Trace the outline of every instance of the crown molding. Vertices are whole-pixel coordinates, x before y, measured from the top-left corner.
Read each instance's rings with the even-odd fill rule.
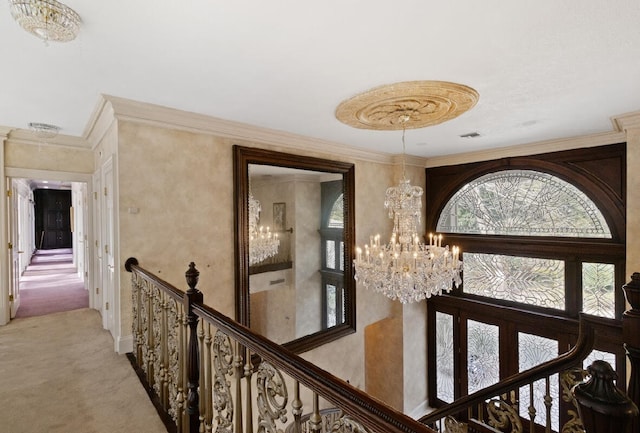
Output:
[[[357,148],[338,143],[313,138],[277,130],[273,130],[235,121],[231,121],[200,114],[108,95],[102,95],[103,99],[113,108],[113,114],[116,119],[167,128],[172,128],[189,132],[206,133],[234,140],[240,140],[282,147],[294,150],[313,151],[323,154],[332,154],[364,161],[387,164],[393,164],[394,155],[390,154]],[[419,165],[424,166],[425,158],[417,158],[421,160]]]
[[[116,122],[115,112],[112,104],[108,98],[101,94],[95,107],[83,132],[83,137],[90,144],[91,149],[95,149],[115,122]]]
[[[627,131],[630,129],[640,129],[640,111],[636,111],[612,117],[611,120],[615,129],[619,131]]]
[[[64,147],[78,149],[91,150],[87,141],[81,137],[59,134],[52,138],[44,140],[37,137],[37,135],[32,131],[24,129],[11,129],[8,135],[8,142],[15,144],[40,146],[44,147],[47,146]]]
[[[8,138],[8,137],[11,132],[13,128],[2,126],[0,126],[0,139],[4,139]]]
[[[427,158],[417,156],[402,154],[399,154],[391,156],[391,160],[393,165],[399,165],[403,164],[410,166],[414,166],[424,168],[427,162]]]
[[[362,161],[395,165],[401,164],[403,158],[406,165],[422,167],[432,167],[543,153],[612,144],[626,141],[625,131],[632,128],[640,128],[640,112],[633,112],[611,117],[614,131],[583,136],[558,139],[458,154],[427,158],[409,155],[392,154],[353,147],[347,145],[248,124],[144,102],[102,94],[83,134],[84,139],[94,148],[116,120],[120,120],[189,132],[209,134],[233,140],[239,140],[256,144],[266,144],[292,150],[337,155]]]
[[[533,143],[516,145],[473,152],[450,155],[428,158],[425,167],[435,167],[475,162],[484,161],[508,157],[523,156],[581,148],[594,147],[603,145],[620,143],[626,141],[626,135],[624,132],[617,131],[583,136],[566,138]]]

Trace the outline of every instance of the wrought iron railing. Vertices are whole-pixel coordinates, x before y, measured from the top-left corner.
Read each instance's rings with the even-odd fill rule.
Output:
[[[544,432],[584,433],[577,405],[571,392],[573,386],[583,381],[586,375],[580,364],[593,348],[594,333],[589,316],[581,316],[579,338],[575,347],[564,355],[457,400],[416,421],[372,398],[363,392],[204,304],[202,294],[196,287],[199,274],[192,262],[185,275],[189,289],[183,292],[140,267],[136,259],[130,258],[124,266],[132,275],[133,362],[151,390],[154,402],[164,416],[169,430],[178,432],[291,433],[352,433],[517,432]],[[560,383],[561,401],[552,397],[553,383]],[[542,406],[535,404],[536,395],[542,399]]]
[[[332,375],[202,303],[202,295],[196,288],[198,273],[193,262],[186,273],[188,290],[183,292],[163,281],[139,266],[134,258],[127,260],[125,268],[132,273],[134,361],[157,396],[156,403],[170,415],[172,430],[179,432],[286,432],[419,433],[434,433],[429,427],[387,406],[346,382]]]

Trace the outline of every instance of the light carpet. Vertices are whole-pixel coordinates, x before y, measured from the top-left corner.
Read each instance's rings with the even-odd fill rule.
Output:
[[[89,293],[85,288],[84,281],[78,276],[71,249],[55,249],[53,250],[39,250],[35,253],[20,280],[20,305],[15,316],[17,318],[36,316],[89,307]]]
[[[86,308],[43,316],[17,319],[0,328],[0,433],[114,433],[125,432],[148,433],[167,432],[165,427],[126,357],[114,353],[112,336],[101,327],[101,318],[97,311]]]

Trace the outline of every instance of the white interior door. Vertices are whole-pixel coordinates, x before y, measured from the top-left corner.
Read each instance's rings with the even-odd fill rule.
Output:
[[[103,246],[102,250],[103,258],[103,286],[104,290],[103,297],[104,306],[103,320],[103,324],[116,338],[116,332],[114,316],[115,302],[114,288],[115,272],[115,265],[113,248],[114,240],[114,197],[113,193],[114,185],[114,175],[112,158],[103,165],[102,176],[103,197],[102,228],[102,236]]]
[[[11,263],[10,272],[11,274],[9,292],[10,312],[10,318],[14,318],[19,307],[20,303],[20,277],[21,273],[20,264],[20,257],[19,220],[19,215],[18,190],[13,180],[10,181],[11,191],[8,203],[8,217],[10,257]]]
[[[93,254],[93,308],[97,309],[101,314],[103,318],[103,326],[106,330],[106,318],[104,312],[103,291],[103,283],[102,226],[102,220],[101,216],[103,213],[102,186],[101,177],[98,172],[93,179],[93,192],[92,196],[93,204],[93,231],[94,235]]]

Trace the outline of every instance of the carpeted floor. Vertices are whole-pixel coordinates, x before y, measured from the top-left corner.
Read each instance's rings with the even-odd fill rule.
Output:
[[[19,318],[0,328],[0,433],[114,433],[125,432],[148,433],[167,432],[165,427],[126,357],[113,352],[113,340],[109,333],[102,328],[100,315],[97,311],[87,308],[37,317]]]
[[[38,250],[31,260],[29,265],[20,279],[20,305],[16,313],[17,318],[37,316],[89,307],[89,292],[85,289],[83,281],[78,275],[72,261],[72,249],[53,249],[51,250]]]

